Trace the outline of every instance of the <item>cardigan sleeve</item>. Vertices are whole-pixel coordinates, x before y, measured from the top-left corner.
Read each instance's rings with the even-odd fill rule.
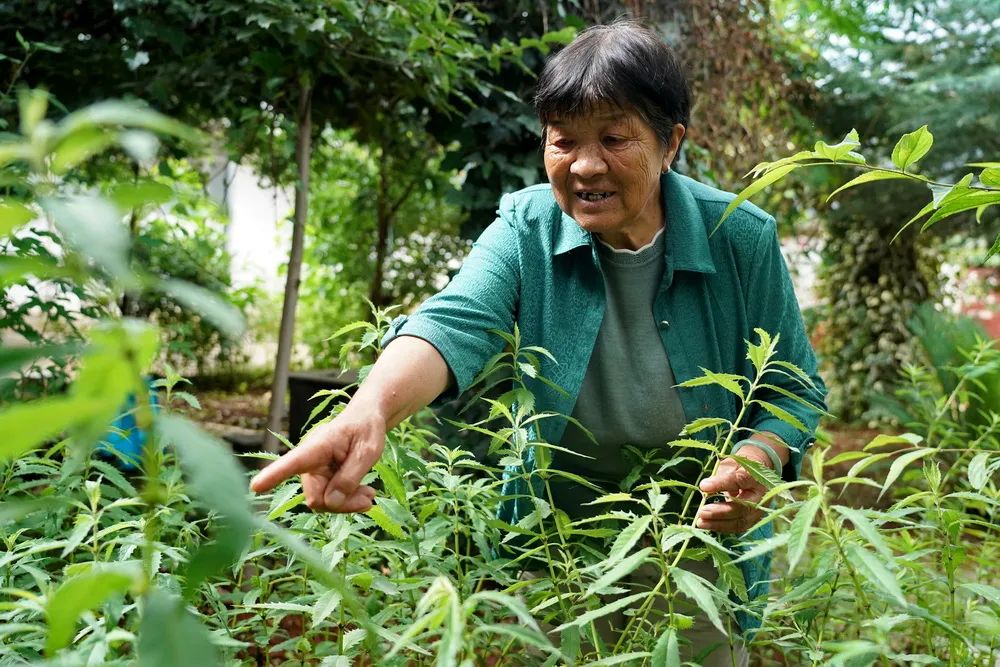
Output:
[[[413,314],[396,316],[382,342],[383,347],[398,336],[407,335],[421,338],[435,347],[447,364],[454,380],[438,401],[450,400],[468,389],[489,358],[502,349],[505,341],[491,330],[510,332],[513,328],[520,277],[517,231],[502,212],[478,239],[456,275],[442,291],[426,300]]]
[[[779,338],[774,359],[794,364],[808,376],[812,384],[805,386],[791,377],[791,371],[779,368],[766,374],[763,381],[780,389],[761,388],[754,397],[774,408],[758,404],[752,406],[747,426],[755,431],[769,431],[780,437],[789,448],[790,457],[782,472],[782,478],[789,482],[798,478],[806,448],[813,442],[820,417],[826,409],[826,387],[818,373],[816,356],[807,335],[788,269],[782,256],[775,221],[771,217],[762,228],[757,241],[751,272],[750,289],[753,295],[748,301],[749,340],[757,341],[752,329],[758,327]],[[779,417],[782,412],[799,422],[800,428]],[[792,394],[794,398],[787,395],[780,390]]]

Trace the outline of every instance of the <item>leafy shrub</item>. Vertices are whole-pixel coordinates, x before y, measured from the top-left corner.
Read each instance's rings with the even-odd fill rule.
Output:
[[[461,425],[473,440],[485,436],[506,472],[439,443],[419,414],[390,432],[384,456],[366,480],[382,485],[378,505],[363,515],[318,515],[304,512],[298,481],[288,481],[266,498],[266,518],[249,508],[244,474],[220,444],[169,409],[185,397],[175,373],[158,382],[164,410],[150,410],[143,375],[156,356],[157,330],[137,320],[110,320],[88,332],[78,371],[67,393],[0,409],[0,524],[4,525],[0,586],[11,598],[0,607],[0,660],[203,665],[280,660],[340,666],[364,660],[379,664],[467,664],[494,659],[503,664],[680,664],[680,634],[691,618],[673,605],[684,595],[722,627],[734,612],[758,615],[764,623],[751,646],[770,660],[778,650],[795,661],[817,664],[994,664],[1000,632],[1000,590],[997,579],[1000,446],[996,414],[973,441],[949,437],[966,413],[948,410],[978,390],[975,378],[994,365],[996,351],[986,345],[959,373],[967,390],[922,397],[940,409],[919,433],[878,437],[864,450],[827,459],[824,448],[812,452],[811,478],[785,483],[751,460],[743,463],[782,503],[766,510],[759,526],[774,524],[779,532],[741,552],[689,522],[688,512],[708,501],[690,482],[635,475],[595,504],[607,511],[596,519],[571,521],[551,503],[546,487],[562,473],[548,466],[552,445],[532,438],[531,424],[558,416],[537,412],[520,379],[539,371],[538,348],[522,347],[517,331],[503,334],[510,348],[490,363],[514,381],[511,390],[488,402],[487,420]],[[223,327],[234,325],[234,314],[205,291],[133,270],[123,258],[122,212],[98,195],[66,197],[55,187],[39,198],[84,276],[105,280],[113,294],[127,287],[168,290]],[[25,96],[23,141],[0,145],[0,160],[25,159],[44,175],[49,161],[97,134],[141,128],[185,134],[185,130],[141,108],[116,104],[94,107],[39,131],[45,106],[39,97]],[[135,421],[151,432],[139,474],[129,477],[92,456],[92,448],[130,392],[136,393]],[[800,371],[773,358],[777,342],[760,330],[747,352],[758,374],[751,379],[708,372],[685,383],[716,383],[737,395],[745,411],[771,372],[809,381]],[[703,418],[685,431],[715,438],[677,440],[675,460],[694,457],[709,475],[740,432],[739,422]],[[739,561],[766,554],[782,559],[776,595],[751,599],[737,567]],[[520,497],[534,509],[516,526],[495,516],[502,486],[513,475],[541,492]],[[644,561],[657,568],[658,583],[615,602],[603,599]],[[594,622],[633,602],[639,606],[615,647],[603,644]],[[857,485],[874,486],[894,500],[889,509],[872,510],[841,503]],[[371,322],[350,326],[362,334],[360,352],[377,352],[384,310]],[[709,582],[676,566],[684,558],[712,559],[722,576]],[[3,202],[5,230],[15,227],[37,203],[28,198]],[[854,462],[847,474],[831,478],[826,472],[842,462]],[[522,578],[520,572],[541,567],[549,576]],[[681,498],[681,512],[666,512],[670,496]],[[529,448],[538,464],[531,470],[522,463]],[[79,232],[97,228],[102,244]],[[651,604],[658,596],[668,604],[666,613]],[[883,478],[864,476],[889,464]],[[16,358],[3,348],[0,358],[10,365]]]

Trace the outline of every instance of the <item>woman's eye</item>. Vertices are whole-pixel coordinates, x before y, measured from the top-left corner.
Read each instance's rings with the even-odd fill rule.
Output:
[[[552,141],[552,145],[561,150],[567,150],[573,146],[572,140],[563,138],[558,138]]]
[[[619,136],[610,135],[604,137],[603,140],[604,146],[611,147],[620,145],[624,140],[623,138]]]

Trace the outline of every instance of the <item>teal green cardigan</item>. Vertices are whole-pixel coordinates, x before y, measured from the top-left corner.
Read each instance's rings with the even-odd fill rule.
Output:
[[[466,390],[489,358],[502,349],[503,341],[489,330],[511,331],[517,322],[523,345],[539,345],[553,354],[558,363],[543,360],[542,374],[567,391],[564,395],[536,380],[527,381],[536,398],[536,410],[571,415],[595,344],[605,309],[605,290],[594,238],[559,208],[548,184],[534,186],[502,197],[497,218],[478,239],[459,272],[443,291],[424,302],[412,315],[396,317],[383,343],[399,335],[412,335],[429,341],[445,359],[455,380],[446,395],[453,396]],[[714,234],[710,234],[733,196],[670,171],[661,180],[666,226],[665,270],[654,304],[654,315],[677,382],[701,375],[700,368],[753,377],[753,368],[746,356],[746,340],[755,339],[754,327],[780,336],[777,356],[802,368],[816,384],[812,392],[791,381],[772,381],[824,411],[825,390],[780,249],[774,219],[750,203],[743,203]],[[811,442],[820,413],[773,391],[762,397],[797,417],[809,429],[803,433],[759,408],[741,426],[777,434],[790,448],[790,459],[781,474],[786,481],[798,478],[804,452]],[[714,385],[678,389],[687,420],[710,416],[736,419],[736,396]],[[762,599],[768,588],[770,557],[766,556],[740,563],[751,598]],[[514,524],[533,510],[526,486],[511,479],[503,495],[523,497],[506,501],[499,511],[502,519]],[[567,422],[561,419],[540,420],[540,438],[559,444]],[[759,627],[759,618],[741,613],[737,620],[744,631]],[[771,536],[771,524],[745,537],[749,541]]]

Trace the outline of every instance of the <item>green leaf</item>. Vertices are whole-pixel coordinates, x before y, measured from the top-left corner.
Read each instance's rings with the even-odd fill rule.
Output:
[[[789,528],[788,557],[788,566],[787,571],[789,576],[805,552],[814,519],[821,505],[821,496],[817,494],[808,500],[803,502],[791,523]]]
[[[550,654],[558,654],[559,652],[545,636],[536,630],[512,624],[491,623],[477,626],[472,633],[473,635],[486,634],[496,634],[505,635],[519,642],[522,646],[533,647]]]
[[[187,610],[180,599],[162,590],[154,589],[145,595],[139,630],[138,649],[138,663],[144,667],[180,667],[209,666],[222,664],[220,657],[212,644],[209,633],[205,626]]]
[[[660,667],[681,667],[677,630],[673,627],[668,627],[659,638],[652,653],[651,664]]]
[[[991,452],[981,452],[972,459],[968,467],[968,474],[969,482],[976,491],[982,491],[989,481],[989,475],[987,463],[991,455]]]
[[[585,613],[573,620],[563,624],[554,629],[553,632],[562,632],[565,628],[575,626],[583,626],[594,620],[628,607],[640,599],[650,595],[648,591],[634,594],[615,600],[597,609]]]
[[[678,384],[677,387],[692,387],[708,385],[720,386],[743,399],[745,398],[743,388],[741,383],[747,380],[742,376],[733,374],[717,373],[701,367],[703,375]]]
[[[237,339],[244,333],[246,326],[245,320],[237,308],[215,293],[203,287],[185,281],[169,279],[161,281],[158,286],[162,292],[196,314],[202,316],[222,333],[231,339]]]
[[[408,511],[410,510],[409,502],[405,486],[403,480],[393,465],[383,457],[374,467],[374,468],[389,494]]]
[[[9,522],[15,522],[26,516],[38,511],[55,509],[68,503],[68,499],[59,497],[18,500],[12,500],[0,503],[0,525]]]
[[[226,444],[186,418],[169,413],[160,415],[156,421],[156,430],[163,443],[174,447],[186,475],[189,490],[203,505],[230,518],[251,524],[253,516],[248,499],[246,473],[230,452]]]
[[[769,490],[779,486],[782,482],[779,471],[772,470],[770,467],[762,464],[757,461],[744,457],[738,454],[729,456],[740,464],[756,481]]]
[[[0,199],[0,238],[7,236],[18,227],[32,220],[36,217],[34,212],[22,203],[9,199]]]
[[[47,91],[40,89],[32,89],[24,88],[19,91],[18,97],[21,133],[27,137],[33,134],[45,117],[49,98]],[[17,32],[17,38],[26,52],[30,53],[31,49],[21,36],[20,32]]]
[[[862,511],[853,508],[836,505],[833,509],[852,522],[856,531],[881,555],[887,559],[892,559],[894,555],[885,542],[879,531],[871,521],[866,517]]]
[[[89,572],[66,579],[48,598],[46,605],[46,612],[49,628],[45,649],[47,655],[51,657],[54,653],[68,644],[72,638],[77,621],[83,612],[97,608],[113,595],[122,593],[130,589],[140,579],[138,568],[120,565],[113,567],[105,567],[95,568]]]
[[[610,557],[604,562],[613,564],[610,568],[590,585],[584,595],[588,597],[596,594],[636,570],[652,552],[652,548],[647,547],[638,551],[623,559],[617,561]]]
[[[135,286],[136,280],[129,267],[128,254],[130,243],[129,232],[123,224],[118,208],[104,198],[95,196],[74,196],[62,198],[44,198],[40,200],[42,207],[51,216],[60,232],[71,246],[86,257],[92,259],[113,277],[126,286]]]
[[[174,194],[169,186],[150,180],[143,180],[136,183],[121,183],[114,186],[109,195],[111,200],[120,208],[127,211],[149,204],[161,205],[170,201]]]
[[[372,324],[366,321],[355,321],[342,327],[329,337],[323,340],[329,340],[338,338],[349,332],[364,328],[371,328]]]
[[[722,224],[738,206],[751,197],[782,178],[799,167],[801,165],[795,164],[789,164],[768,172],[749,186],[741,191],[736,198],[733,199],[727,207],[712,232],[713,235]]]
[[[860,140],[856,129],[852,129],[845,137],[842,141],[834,145],[829,145],[822,141],[818,141],[814,147],[814,153],[818,157],[835,162],[844,161],[855,163],[863,163],[864,159],[852,151],[860,146]]]
[[[622,654],[615,655],[600,659],[596,661],[586,663],[590,667],[610,667],[614,665],[630,665],[641,664],[644,659],[650,657],[650,652],[630,652]]]
[[[905,170],[926,155],[933,145],[933,137],[926,124],[915,131],[903,135],[897,143],[892,152],[892,161],[898,169]]]
[[[635,545],[642,537],[650,525],[652,517],[649,514],[636,519],[624,529],[623,529],[614,542],[608,554],[607,560],[613,562],[622,559]]]
[[[319,626],[332,612],[338,608],[342,600],[341,594],[335,590],[329,590],[320,597],[310,611],[312,618],[312,628]]]
[[[987,167],[980,173],[979,180],[984,186],[991,187],[1000,187],[1000,167]]]
[[[186,476],[189,490],[205,507],[221,514],[223,519],[218,525],[214,541],[200,547],[185,571],[186,582],[185,592],[190,595],[202,581],[228,566],[238,558],[249,539],[254,517],[247,499],[246,475],[225,444],[187,419],[171,414],[162,414],[155,421],[156,430],[163,442],[174,447]]]
[[[146,322],[131,319],[118,321],[105,321],[90,330],[90,345],[82,358],[75,382],[70,386],[70,394],[81,399],[100,399],[103,408],[93,410],[88,421],[78,425],[78,437],[84,441],[95,441],[104,436],[111,422],[123,408],[129,395],[138,392],[149,392],[142,378],[155,356],[158,345],[158,334],[156,328]],[[139,428],[146,428],[151,417],[150,410],[135,413]]]
[[[982,597],[998,607],[1000,607],[1000,589],[993,586],[982,583],[962,583],[959,587],[981,597]]]
[[[729,423],[728,421],[722,418],[712,417],[702,417],[694,420],[686,425],[682,431],[682,434],[688,435],[696,433],[709,428]]]
[[[375,505],[369,510],[366,513],[378,526],[397,539],[405,539],[406,537],[401,525],[391,519],[379,505]]]
[[[73,168],[105,150],[115,142],[115,135],[100,127],[86,127],[65,136],[53,150],[51,164],[52,171],[60,175]]]
[[[882,486],[879,496],[880,498],[896,480],[907,466],[914,461],[934,453],[934,449],[920,449],[918,450],[909,452],[901,455],[892,463],[888,474]]]
[[[783,532],[762,540],[754,545],[731,562],[734,564],[754,559],[771,552],[785,545],[789,542],[790,536],[790,532]]]
[[[845,190],[863,184],[882,180],[899,179],[907,179],[911,177],[898,172],[883,170],[878,170],[866,172],[858,176],[839,187],[826,198],[828,202],[836,195]]]
[[[72,427],[92,417],[95,412],[106,410],[108,403],[97,398],[85,398],[58,396],[36,400],[29,403],[17,404],[0,411],[0,431],[4,436],[0,441],[0,461],[10,460],[59,436]]]
[[[908,604],[895,576],[881,560],[875,555],[856,544],[850,543],[845,546],[845,553],[848,560],[855,569],[864,576],[864,579],[871,583],[888,597],[900,606],[905,608]]]
[[[66,116],[58,125],[57,129],[60,137],[69,135],[89,126],[141,128],[163,135],[169,135],[190,141],[199,141],[202,137],[197,131],[182,123],[136,103],[114,100],[93,104]]]
[[[921,435],[910,433],[906,433],[897,435],[880,434],[876,436],[864,447],[864,451],[870,451],[885,446],[901,444],[918,445],[923,439]]]
[[[706,614],[714,626],[723,634],[727,634],[727,630],[722,622],[716,602],[712,593],[712,587],[702,578],[680,567],[674,567],[670,573],[679,590],[695,601],[699,609]]]
[[[802,421],[784,409],[772,403],[765,401],[755,399],[751,401],[763,408],[773,416],[785,423],[792,426],[798,430],[804,432],[809,432],[809,430],[802,422]]]

